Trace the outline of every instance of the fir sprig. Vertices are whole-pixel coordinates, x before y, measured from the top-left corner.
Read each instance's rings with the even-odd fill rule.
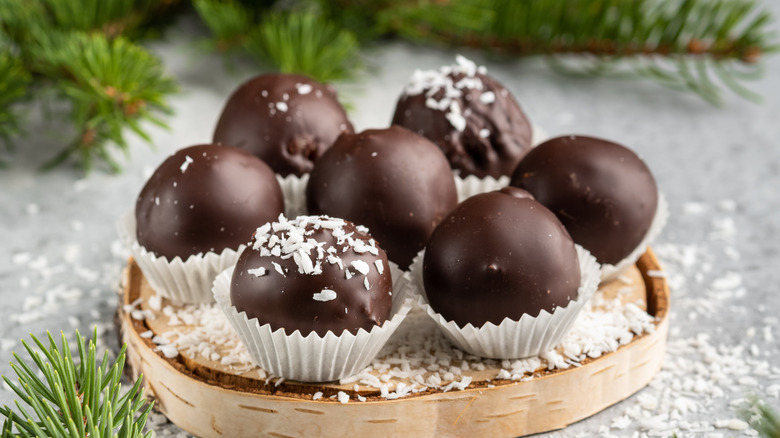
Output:
[[[128,128],[147,141],[152,141],[140,123],[145,120],[164,127],[164,122],[154,114],[170,112],[164,97],[176,90],[173,80],[164,76],[161,61],[147,51],[121,37],[110,41],[100,34],[87,34],[79,32],[71,32],[64,34],[47,34],[39,37],[47,40],[34,50],[35,69],[52,77],[64,77],[56,84],[61,92],[72,104],[71,116],[75,125],[82,128],[79,135],[70,145],[46,164],[51,167],[74,155],[88,171],[92,167],[94,158],[100,158],[115,170],[119,170],[119,166],[110,154],[109,147],[115,145],[125,152],[129,153],[124,130]]]
[[[378,16],[382,26],[406,38],[421,41],[437,41],[446,45],[475,47],[508,56],[548,55],[554,67],[565,72],[583,74],[632,74],[652,79],[667,86],[693,91],[708,101],[718,104],[721,100],[724,86],[744,97],[756,100],[757,96],[742,86],[742,82],[761,71],[757,62],[762,55],[779,50],[776,35],[768,29],[771,15],[751,0],[529,0],[461,0],[449,2],[411,2],[405,6],[385,10]],[[560,55],[579,55],[573,60]]]
[[[12,137],[18,134],[20,130],[19,117],[19,113],[15,110],[14,106],[26,96],[28,87],[31,81],[31,76],[24,68],[21,62],[8,51],[0,51],[0,141],[10,150]]]
[[[260,8],[247,5],[231,0],[194,0],[193,5],[213,34],[209,45],[222,52],[240,52],[248,54],[262,63],[273,65],[280,72],[304,74],[325,82],[348,78],[358,70],[359,63],[357,38],[351,31],[328,19],[311,7],[298,10],[275,11],[269,8]]]
[[[775,411],[764,401],[753,395],[747,396],[746,404],[741,407],[739,411],[741,417],[749,423],[751,427],[757,431],[763,438],[780,438],[780,413]]]
[[[121,381],[125,358],[125,346],[112,365],[107,351],[98,363],[94,341],[96,335],[87,343],[77,331],[76,340],[79,361],[75,361],[69,344],[63,333],[60,347],[55,341],[52,335],[48,334],[48,347],[32,335],[34,346],[22,341],[33,362],[32,367],[14,352],[16,362],[11,365],[18,378],[18,384],[3,376],[4,380],[22,401],[15,402],[16,410],[6,406],[0,408],[0,414],[5,418],[2,430],[2,438],[21,437],[86,437],[149,438],[152,434],[142,432],[152,405],[146,403],[140,377],[127,393],[123,394]]]
[[[47,163],[48,167],[72,158],[88,171],[96,161],[105,162],[113,170],[120,169],[111,153],[111,148],[116,147],[127,152],[127,132],[131,131],[150,142],[144,121],[162,125],[158,114],[168,112],[167,98],[175,89],[174,81],[165,75],[160,60],[144,48],[127,38],[146,35],[145,24],[157,18],[158,14],[175,4],[178,0],[157,1],[151,0],[0,0],[0,31],[8,35],[7,44],[26,73],[35,80],[35,93],[48,93],[52,90],[71,104],[69,115],[77,130],[77,137],[70,141],[63,139],[66,147]],[[0,89],[0,102],[6,96]]]

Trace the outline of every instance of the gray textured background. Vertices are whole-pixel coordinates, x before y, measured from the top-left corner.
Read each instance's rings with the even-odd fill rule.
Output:
[[[780,327],[776,318],[780,312],[780,255],[779,251],[780,215],[780,55],[767,60],[765,78],[750,85],[766,101],[757,105],[728,94],[724,108],[715,108],[689,94],[675,92],[646,81],[576,78],[554,74],[539,59],[503,64],[466,52],[513,92],[533,122],[552,135],[576,133],[600,136],[628,145],[646,160],[670,203],[672,217],[658,244],[664,248],[674,286],[671,342],[686,345],[699,334],[710,334],[710,343],[768,363],[780,365]],[[116,301],[114,294],[126,254],[117,241],[113,223],[120,213],[131,208],[147,174],[174,149],[210,140],[212,130],[226,96],[243,80],[259,72],[245,65],[228,72],[219,58],[203,55],[190,45],[192,31],[186,23],[171,33],[167,41],[153,44],[183,91],[171,100],[176,114],[169,119],[171,130],[153,129],[154,150],[134,138],[125,172],[117,176],[98,171],[86,178],[74,169],[62,168],[45,174],[35,170],[51,151],[50,143],[64,143],[74,135],[67,124],[53,122],[43,107],[30,106],[26,130],[32,135],[20,141],[11,168],[0,173],[0,373],[10,375],[11,350],[19,350],[18,340],[47,330],[88,331],[95,323],[105,331],[104,341],[114,344],[111,320]],[[371,50],[372,70],[358,84],[340,88],[340,93],[355,105],[351,117],[357,129],[387,126],[397,97],[414,68],[434,68],[454,61],[454,52],[395,44]],[[683,412],[682,421],[691,422],[736,418],[733,400],[755,391],[778,409],[780,400],[767,394],[767,388],[780,382],[777,368],[767,376],[744,371],[757,380],[728,385],[725,398],[695,412]],[[596,433],[642,401],[637,396],[556,434],[565,436]],[[675,371],[677,356],[706,364],[691,348],[669,351],[669,368]],[[654,430],[634,421],[629,428],[610,431],[623,437],[635,429],[652,434]],[[680,264],[675,257],[689,249],[699,257],[693,265]],[[663,400],[663,388],[653,387],[644,391]],[[11,403],[13,395],[0,389],[0,403]],[[731,284],[712,285],[729,271]],[[160,434],[175,433],[176,427],[158,425]],[[779,19],[780,4],[767,2]],[[716,431],[727,436],[740,433],[726,429]],[[661,380],[660,387],[674,380]]]

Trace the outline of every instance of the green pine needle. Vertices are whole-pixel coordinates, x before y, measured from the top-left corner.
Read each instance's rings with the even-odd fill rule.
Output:
[[[123,393],[121,379],[125,361],[126,346],[122,348],[116,360],[112,365],[106,352],[101,361],[96,361],[95,334],[88,344],[78,331],[76,337],[78,363],[74,358],[70,346],[63,332],[60,346],[56,342],[52,335],[48,333],[48,346],[32,335],[33,345],[21,341],[33,363],[32,367],[18,355],[14,354],[15,361],[11,365],[18,378],[16,384],[4,375],[4,380],[20,399],[15,402],[15,410],[8,406],[0,407],[0,416],[5,417],[1,438],[22,437],[85,437],[150,438],[152,433],[143,434],[143,429],[153,404],[146,405],[140,377],[128,392]]]
[[[739,66],[755,71],[761,69],[756,61],[764,54],[777,51],[777,36],[768,29],[772,16],[753,0],[460,0],[448,2],[406,2],[401,6],[383,11],[379,18],[382,24],[403,37],[418,41],[434,41],[453,46],[470,46],[509,56],[528,55],[553,55],[550,59],[554,68],[573,74],[630,74],[651,79],[670,87],[692,91],[713,104],[721,103],[724,87],[750,100],[758,100],[758,96],[740,84],[746,79],[735,71]],[[577,55],[562,61],[560,54]]]
[[[764,438],[780,438],[780,413],[774,410],[765,402],[759,399],[755,395],[747,396],[747,403],[740,408],[739,412],[741,417]]]
[[[166,113],[171,111],[165,99],[177,89],[173,80],[164,75],[162,64],[159,59],[141,47],[121,37],[111,40],[102,34],[89,34],[78,32],[36,34],[39,44],[31,52],[36,70],[48,76],[62,78],[54,84],[60,92],[72,105],[71,116],[75,125],[82,128],[79,137],[58,155],[48,162],[46,167],[54,166],[69,158],[76,159],[88,172],[96,158],[108,164],[115,170],[120,170],[109,151],[109,146],[114,145],[128,154],[125,129],[129,129],[148,142],[152,141],[147,132],[138,122],[146,121],[161,125],[155,113]]]
[[[32,80],[31,76],[24,68],[21,62],[8,51],[0,51],[0,143],[3,143],[9,150],[11,147],[11,138],[20,132],[19,119],[19,115],[14,106],[18,102],[27,95],[27,90]]]
[[[359,67],[357,53],[358,45],[354,34],[337,26],[333,23],[322,18],[314,12],[305,11],[303,12],[275,13],[267,14],[260,25],[249,34],[246,46],[249,53],[264,61],[269,61],[278,67],[281,72],[304,74],[323,82],[349,78]]]

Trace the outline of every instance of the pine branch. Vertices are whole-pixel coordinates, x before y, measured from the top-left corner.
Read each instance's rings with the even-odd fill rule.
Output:
[[[150,138],[143,123],[148,122],[164,126],[157,114],[171,112],[164,98],[175,91],[174,81],[164,75],[161,61],[145,49],[118,34],[123,33],[135,35],[147,32],[140,27],[150,19],[150,14],[171,7],[179,0],[158,1],[154,0],[0,0],[0,28],[8,34],[21,63],[43,91],[53,89],[71,104],[70,116],[77,129],[79,135],[64,149],[47,163],[45,167],[51,167],[72,158],[88,172],[96,161],[105,162],[115,171],[120,169],[110,151],[114,146],[127,153],[126,131],[132,131],[148,142]]]
[[[357,53],[358,45],[355,36],[350,32],[339,28],[331,22],[323,19],[314,12],[307,11],[303,12],[277,13],[267,14],[259,26],[250,33],[246,46],[249,53],[262,61],[272,62],[281,72],[305,74],[323,82],[349,78],[359,67]]]
[[[740,416],[749,423],[751,427],[757,431],[762,437],[769,438],[780,438],[780,413],[775,411],[763,401],[753,395],[747,397],[746,405],[742,406],[739,411]]]
[[[87,344],[81,334],[77,332],[78,364],[75,359],[63,332],[60,346],[57,345],[52,335],[48,334],[49,346],[45,345],[32,335],[33,346],[22,340],[23,345],[33,362],[32,366],[14,353],[15,362],[11,365],[18,378],[18,384],[3,376],[4,380],[22,401],[15,401],[16,411],[7,406],[0,408],[0,415],[5,418],[2,429],[2,438],[21,437],[111,437],[124,438],[151,437],[152,433],[143,434],[143,429],[152,406],[146,404],[140,378],[130,390],[123,394],[121,380],[124,364],[126,347],[122,348],[115,362],[111,365],[107,351],[99,363],[93,339]]]
[[[248,54],[262,63],[271,64],[281,72],[304,74],[324,82],[350,77],[359,67],[357,39],[353,33],[324,18],[314,9],[283,11],[273,11],[268,8],[252,8],[232,0],[194,0],[195,8],[213,34],[211,46],[222,52],[235,51]]]
[[[605,74],[615,72],[649,78],[667,86],[691,90],[712,103],[719,103],[722,97],[721,89],[725,87],[744,97],[753,99],[757,96],[744,88],[738,69],[759,70],[757,63],[761,56],[778,50],[776,36],[767,29],[772,16],[751,0],[552,0],[462,0],[449,2],[410,1],[403,6],[380,12],[379,19],[382,25],[408,39],[484,49],[507,56],[549,55],[554,69],[577,74]],[[578,55],[572,63],[561,55]]]
[[[26,96],[28,87],[31,81],[30,75],[24,68],[21,62],[8,51],[0,51],[0,140],[8,150],[12,147],[11,138],[20,132],[19,115],[14,109],[14,105]]]
[[[55,83],[56,88],[72,105],[71,116],[75,125],[81,129],[80,136],[45,166],[50,167],[56,165],[69,158],[75,158],[87,171],[92,167],[94,158],[98,158],[110,165],[114,170],[120,170],[107,149],[114,144],[127,154],[126,127],[150,143],[150,137],[140,123],[146,121],[163,126],[163,122],[156,116],[156,112],[170,112],[164,97],[175,91],[175,85],[171,78],[164,77],[161,61],[145,50],[121,37],[110,41],[102,34],[87,34],[78,32],[50,33],[36,35],[39,44],[30,50],[34,70],[52,78],[62,78]]]

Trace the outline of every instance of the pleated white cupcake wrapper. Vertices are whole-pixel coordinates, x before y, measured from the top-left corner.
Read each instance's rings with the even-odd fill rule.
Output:
[[[289,218],[293,218],[298,216],[307,214],[306,197],[306,188],[309,178],[309,174],[305,174],[299,177],[293,174],[283,177],[277,174],[276,177],[281,187],[285,204],[285,216]]]
[[[177,304],[192,304],[213,302],[213,296],[211,290],[215,277],[228,267],[234,265],[245,246],[241,245],[237,250],[231,249],[225,249],[220,253],[210,252],[203,254],[190,256],[185,262],[179,256],[170,261],[165,257],[159,257],[147,250],[138,243],[136,236],[136,223],[134,211],[130,210],[121,216],[116,225],[120,238],[130,250],[135,261],[154,290],[160,295]]]
[[[668,204],[663,194],[659,192],[656,212],[650,227],[644,238],[636,248],[626,257],[615,265],[607,264],[601,264],[601,278],[602,282],[607,282],[616,278],[631,265],[635,264],[640,257],[645,253],[648,247],[660,233],[667,222],[669,215]]]
[[[360,328],[355,335],[345,330],[339,335],[329,331],[323,338],[313,331],[304,336],[297,330],[288,335],[284,329],[272,330],[269,324],[260,325],[256,318],[249,319],[245,312],[240,312],[230,303],[230,285],[234,267],[230,267],[218,275],[213,285],[213,294],[216,301],[236,331],[241,341],[245,345],[256,364],[274,375],[287,379],[308,382],[323,382],[332,381],[358,374],[372,361],[412,308],[412,300],[407,296],[408,280],[397,266],[390,263],[393,280],[393,303],[389,318],[380,326],[375,326],[369,331]]]
[[[417,303],[435,322],[451,342],[463,350],[480,357],[499,359],[514,359],[535,356],[555,348],[569,330],[581,310],[597,289],[599,282],[599,265],[591,254],[579,245],[575,245],[581,272],[581,279],[577,297],[564,307],[558,307],[551,313],[543,310],[536,318],[525,314],[517,321],[506,318],[498,325],[488,322],[478,328],[470,324],[460,328],[454,321],[448,321],[428,304],[424,289],[422,269],[424,250],[420,252],[412,263],[410,272],[406,274],[409,279],[409,295],[416,298]]]
[[[459,203],[466,199],[477,194],[498,190],[509,185],[510,177],[506,175],[496,178],[488,176],[481,179],[473,175],[462,177],[455,172],[454,174],[456,189]],[[536,125],[533,125],[532,138],[532,144],[534,147],[547,139],[548,135],[543,129]]]

